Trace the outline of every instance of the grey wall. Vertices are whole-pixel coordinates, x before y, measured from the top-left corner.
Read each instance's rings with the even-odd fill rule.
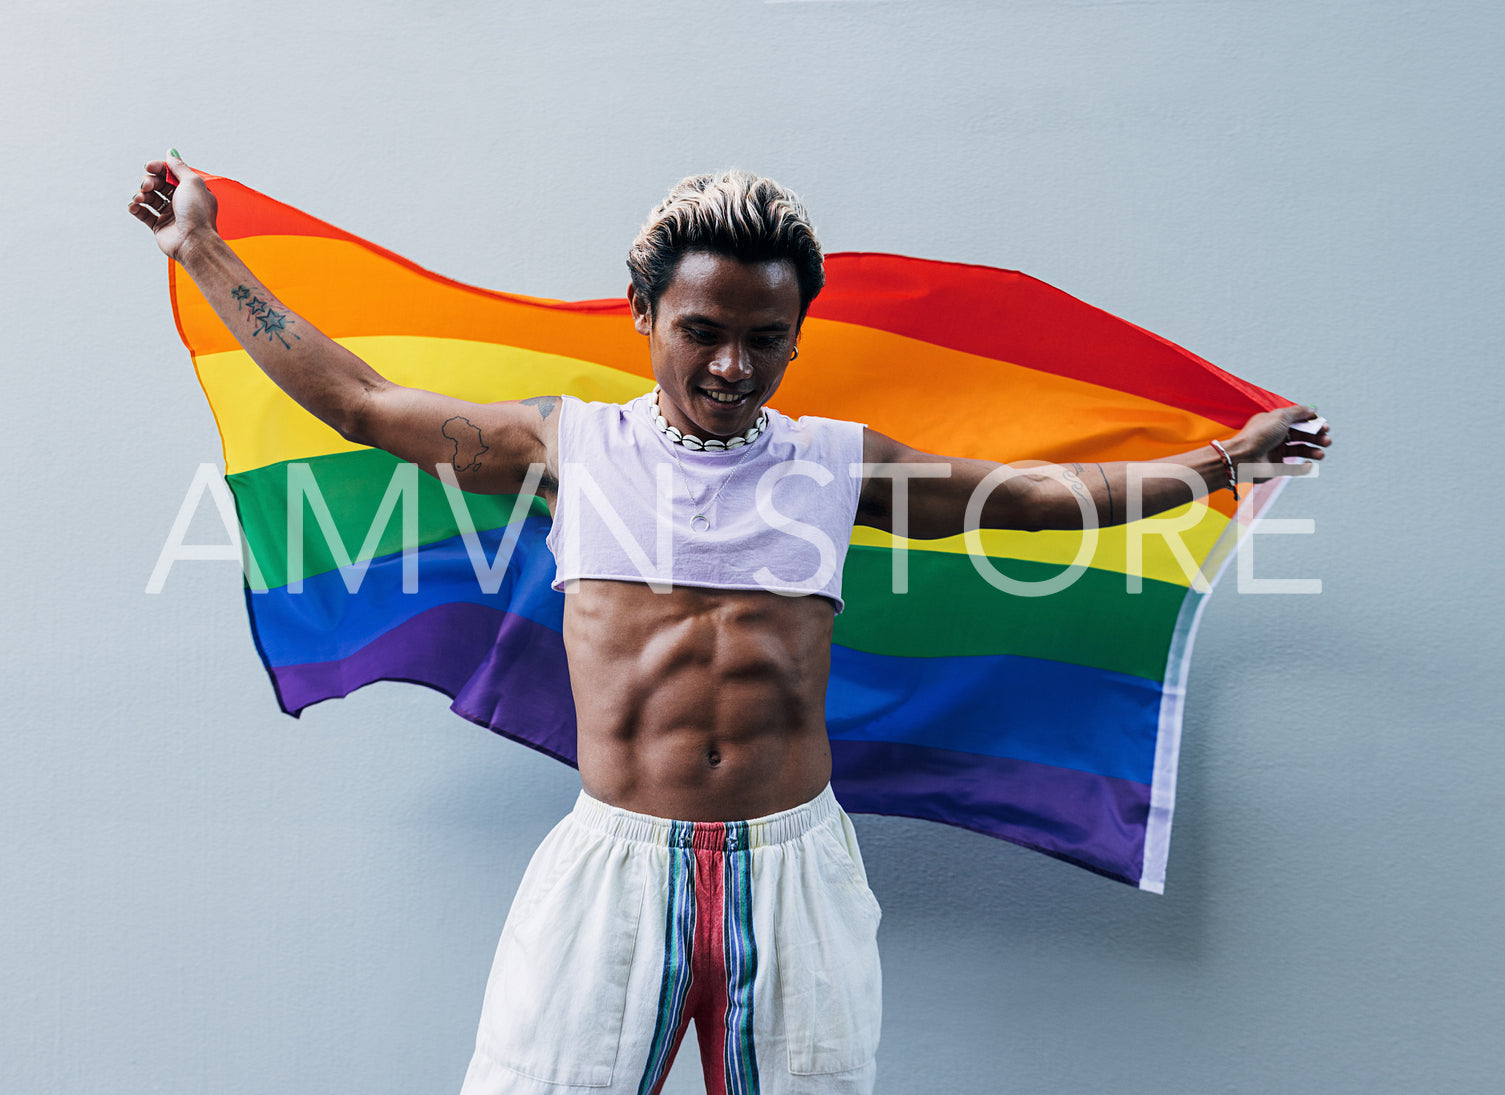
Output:
[[[444,1092],[459,1086],[495,936],[529,853],[574,796],[573,772],[456,719],[438,694],[385,685],[291,721],[278,713],[249,640],[233,566],[180,563],[159,597],[142,591],[195,467],[219,448],[168,311],[163,260],[124,208],[142,161],[175,143],[196,164],[243,180],[449,275],[491,287],[573,298],[621,292],[625,246],[650,204],[682,173],[736,163],[779,177],[805,193],[830,248],[884,250],[1019,268],[1168,336],[1261,385],[1322,407],[1342,436],[1320,482],[1292,484],[1278,515],[1316,518],[1316,536],[1269,541],[1260,569],[1325,582],[1320,597],[1214,596],[1194,662],[1167,896],[1143,895],[987,838],[900,819],[858,818],[874,884],[887,909],[882,1092],[1479,1092],[1503,1065],[1501,717],[1499,713],[1501,478],[1501,8],[1481,2],[815,2],[698,4],[293,3],[9,5],[0,52],[3,130],[4,569],[0,785],[0,1089],[20,1093]],[[670,1090],[695,1091],[695,1073],[682,1067]]]

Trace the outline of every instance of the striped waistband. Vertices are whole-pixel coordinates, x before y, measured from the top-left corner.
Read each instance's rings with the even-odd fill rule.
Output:
[[[582,791],[571,814],[573,822],[587,829],[621,839],[660,846],[730,851],[768,846],[795,840],[839,814],[840,808],[829,786],[808,803],[785,811],[745,821],[713,822],[684,822],[633,812],[603,803]]]

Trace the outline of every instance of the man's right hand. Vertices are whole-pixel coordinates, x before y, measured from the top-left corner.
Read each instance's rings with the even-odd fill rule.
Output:
[[[529,483],[540,486],[532,465],[544,463],[546,477],[539,493],[548,499],[557,476],[554,457],[559,417],[551,414],[558,400],[480,404],[389,382],[348,348],[324,335],[276,296],[219,235],[216,228],[217,202],[203,178],[172,152],[166,160],[151,161],[128,207],[131,214],[151,228],[161,250],[179,263],[250,358],[290,397],[348,441],[380,448],[437,476],[451,467],[462,490],[484,493],[516,493]]]
[[[159,247],[169,258],[180,259],[183,246],[190,237],[201,231],[216,232],[217,201],[202,178],[173,153],[168,159],[150,161],[145,166],[146,172],[128,206],[128,212],[152,228]],[[178,181],[175,186],[168,179],[169,170]]]

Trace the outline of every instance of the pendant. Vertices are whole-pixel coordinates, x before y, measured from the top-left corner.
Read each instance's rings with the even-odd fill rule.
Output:
[[[710,523],[707,517],[703,514],[697,513],[690,519],[690,526],[691,530],[697,533],[707,531],[710,527]]]

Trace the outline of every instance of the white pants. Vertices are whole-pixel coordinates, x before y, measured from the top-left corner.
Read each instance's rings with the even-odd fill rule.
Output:
[[[881,1012],[881,982],[875,937],[881,912],[869,888],[851,824],[828,788],[805,806],[747,822],[685,823],[620,810],[581,794],[574,811],[546,837],[525,875],[502,934],[485,997],[476,1049],[461,1095],[560,1095],[596,1093],[651,1095],[659,1090],[691,1018],[695,1021],[707,1091],[715,1095],[863,1095],[872,1091]]]

